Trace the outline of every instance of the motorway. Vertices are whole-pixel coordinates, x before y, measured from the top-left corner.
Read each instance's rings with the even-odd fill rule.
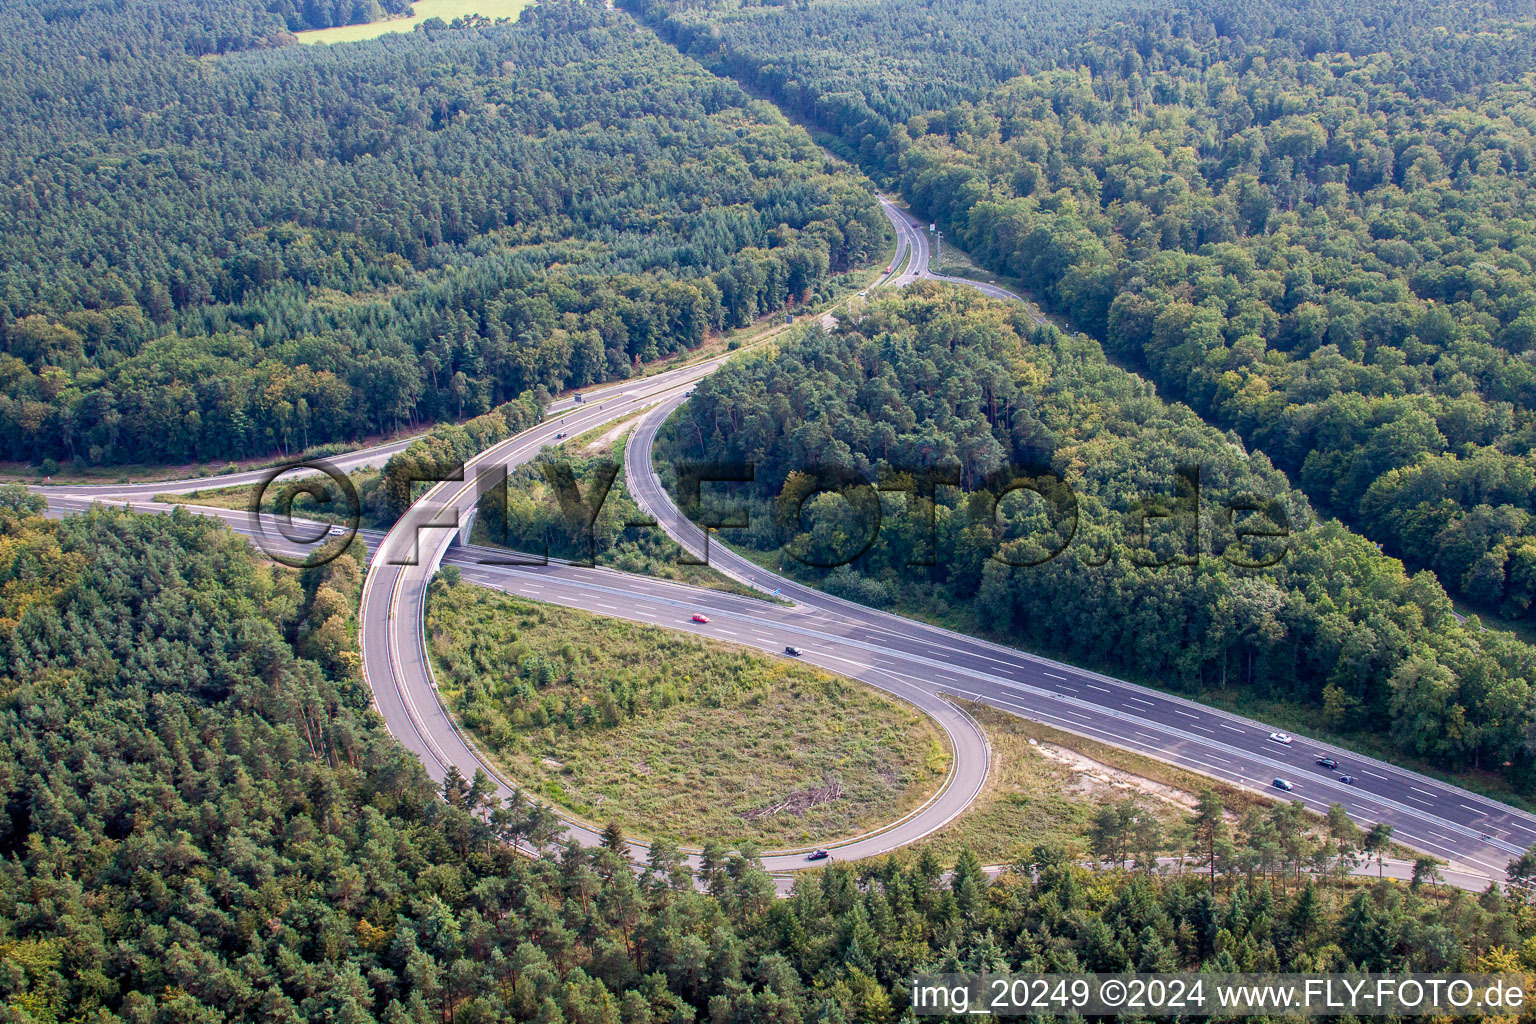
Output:
[[[708,550],[713,567],[765,591],[780,590],[791,606],[591,568],[483,564],[506,554],[457,545],[459,523],[494,480],[486,471],[523,464],[564,433],[574,436],[611,421],[645,411],[626,451],[627,480],[637,499],[666,531],[695,552],[702,548],[700,532],[681,517],[653,471],[650,454],[656,429],[694,383],[722,363],[719,357],[590,393],[585,405],[560,404],[564,413],[481,454],[466,469],[465,480],[438,484],[384,537],[367,538],[375,551],[365,583],[361,619],[364,672],[387,726],[440,779],[451,764],[470,776],[484,761],[438,702],[421,632],[426,587],[440,562],[461,565],[466,579],[530,598],[685,631],[774,653],[795,644],[807,662],[874,684],[932,714],[949,735],[955,754],[949,779],[932,801],[885,829],[836,845],[833,856],[846,860],[886,852],[944,825],[969,804],[985,780],[990,758],[984,738],[971,719],[943,698],[952,694],[1262,791],[1279,775],[1296,785],[1289,795],[1318,812],[1339,801],[1362,827],[1385,820],[1396,839],[1450,861],[1469,878],[1501,878],[1506,861],[1536,841],[1536,817],[1416,773],[1299,738],[1289,745],[1270,742],[1268,726],[1172,696],[858,605],[776,576],[715,543]],[[235,484],[258,472],[187,482],[41,489],[58,511],[69,511],[105,494],[128,497]],[[926,233],[908,215],[881,200],[898,236],[898,253],[882,285],[930,278]],[[764,858],[771,872],[807,866],[802,851],[782,851]],[[1351,787],[1313,763],[1322,754],[1336,758],[1359,782]],[[567,822],[572,835],[583,844],[598,840],[589,823]],[[1003,298],[1018,298],[995,286],[948,278]],[[694,611],[710,616],[708,625],[689,621]],[[376,448],[355,457],[388,458]],[[218,513],[233,524],[246,513]]]
[[[275,465],[223,474],[215,474],[178,480],[155,481],[139,483],[49,484],[31,487],[35,492],[51,498],[90,495],[100,495],[104,497],[148,500],[159,494],[183,495],[202,490],[246,486],[260,483],[277,471]],[[417,434],[378,445],[330,457],[324,460],[343,474],[367,468],[381,468],[390,457],[406,449],[423,435]],[[633,387],[636,382],[630,381],[623,384],[591,390],[592,399],[601,404],[605,395],[618,393]],[[580,406],[571,396],[550,404],[547,411],[554,415]],[[316,475],[319,471],[294,471],[282,474],[284,483]]]
[[[466,580],[517,596],[699,635],[773,654],[792,644],[802,649],[804,661],[860,679],[912,702],[937,717],[954,741],[975,727],[936,694],[954,693],[1064,730],[1160,758],[1207,775],[1262,789],[1262,767],[1236,759],[1212,744],[1211,729],[1243,731],[1232,733],[1233,747],[1257,746],[1263,755],[1300,753],[1284,769],[1312,809],[1324,810],[1337,797],[1363,796],[1364,781],[1390,781],[1409,774],[1385,764],[1383,780],[1364,780],[1357,792],[1320,797],[1303,784],[1309,754],[1326,749],[1362,775],[1374,763],[1300,740],[1290,749],[1267,743],[1267,727],[1158,693],[893,616],[890,625],[859,625],[858,618],[844,615],[843,603],[825,593],[783,582],[785,594],[797,599],[796,607],[607,570],[557,564],[515,567],[487,564],[506,557],[506,551],[456,544],[445,552],[443,563],[459,566]],[[937,826],[970,801],[981,782],[963,745],[943,795],[945,806],[895,823],[897,830],[859,838],[832,848],[835,859],[853,859],[885,851]],[[1405,831],[1402,839],[1462,866],[1446,873],[1450,883],[1477,890],[1497,876],[1507,855],[1468,856],[1414,839],[1414,823],[1386,813],[1380,817]],[[718,543],[711,546],[711,562],[761,587],[778,578],[732,556]],[[445,753],[470,776],[477,764],[472,746],[445,721],[448,734],[439,739]],[[765,867],[774,872],[805,866],[803,856],[789,850],[766,858]],[[197,509],[218,517],[236,531],[252,532],[244,510]],[[55,498],[50,509],[59,514],[83,510],[101,497]],[[1476,799],[1487,820],[1500,820],[1511,809],[1483,798]],[[1358,823],[1369,824],[1369,806],[1344,800]],[[1532,825],[1523,814],[1502,823],[1517,835]],[[378,531],[361,531],[362,539],[376,552],[385,536]],[[591,829],[573,828],[577,840],[589,843],[597,841]],[[694,612],[702,612],[712,621],[699,625],[690,621]],[[138,506],[142,511],[171,511],[171,505]],[[1102,689],[1124,698],[1115,708]],[[1431,821],[1421,822],[1427,829],[1447,834]],[[305,546],[293,545],[290,553],[303,554]],[[1019,682],[1032,676],[1043,686]]]
[[[710,566],[735,579],[794,602],[784,617],[805,630],[798,644],[809,654],[822,642],[860,649],[865,665],[926,675],[933,691],[969,699],[1085,737],[1148,755],[1279,798],[1299,800],[1323,814],[1333,802],[1342,803],[1361,827],[1384,821],[1393,827],[1395,839],[1492,878],[1502,878],[1505,863],[1536,840],[1536,817],[1498,802],[1377,760],[1297,737],[1288,745],[1269,740],[1272,727],[1158,691],[847,601],[763,569],[716,540],[707,549]],[[704,555],[704,531],[684,518],[662,485],[651,459],[655,431],[680,401],[674,397],[643,417],[626,448],[626,480],[639,505],[696,557]],[[1293,792],[1282,794],[1270,787],[1276,776],[1293,782]],[[1336,772],[1314,763],[1322,756],[1341,762]],[[1352,786],[1338,780],[1345,772],[1359,780]]]
[[[466,465],[462,480],[438,483],[417,501],[379,544],[366,579],[359,616],[364,674],[387,726],[440,779],[455,765],[467,776],[484,766],[508,796],[515,783],[500,777],[438,701],[423,632],[426,592],[434,573],[464,532],[460,527],[501,472],[526,463],[547,446],[640,411],[660,399],[681,400],[687,388],[720,365],[722,356],[589,396],[584,404],[483,452]],[[970,717],[904,672],[862,666],[832,650],[821,650],[807,661],[863,680],[904,699],[931,715],[948,735],[957,754],[939,791],[916,811],[868,835],[847,838],[833,845],[838,858],[859,858],[887,852],[942,827],[969,806],[984,783],[989,760],[985,737]],[[570,567],[538,566],[468,565],[465,578],[512,592],[605,614],[698,631],[690,616],[705,605],[723,620],[770,606],[758,600],[711,593],[614,573],[598,584]],[[777,653],[797,638],[764,622],[751,624],[750,638],[716,636]],[[805,849],[770,852],[761,859],[767,871],[806,867]],[[564,816],[567,835],[588,846],[599,842],[601,823],[583,822]],[[506,560],[503,552],[485,554],[489,560]],[[633,852],[638,859],[647,851],[639,842]]]
[[[104,497],[150,500],[157,494],[186,494],[206,489],[219,489],[257,484],[274,472],[273,466],[224,474],[215,474],[181,480],[135,483],[71,484],[50,484],[31,487],[34,491],[50,498],[89,495],[100,495]],[[409,437],[334,457],[327,460],[341,472],[348,473],[361,469],[382,467],[394,454],[404,450],[421,435]],[[285,481],[315,475],[315,472],[294,471],[283,475]]]
[[[1297,737],[1289,744],[1272,741],[1269,726],[1178,697],[846,601],[767,571],[718,542],[709,544],[701,529],[684,518],[662,485],[652,462],[655,432],[683,398],[673,396],[642,418],[626,449],[626,481],[640,505],[680,544],[724,574],[795,602],[797,622],[814,623],[821,633],[865,646],[872,663],[886,667],[893,661],[925,663],[935,691],[967,698],[1086,737],[1149,755],[1277,797],[1272,781],[1284,777],[1295,789],[1284,795],[1322,813],[1334,802],[1343,804],[1358,825],[1390,824],[1397,840],[1490,878],[1501,879],[1508,860],[1536,842],[1536,816],[1397,766]],[[898,286],[919,279],[939,279],[974,287],[997,298],[1019,299],[1005,289],[957,278],[940,278],[929,270],[928,240],[921,224],[882,197],[882,204],[899,237],[892,282]],[[1315,762],[1325,756],[1341,763],[1337,770],[1327,770]],[[1357,780],[1353,785],[1339,781],[1346,773]]]
[[[1024,303],[1035,323],[1046,324],[1046,319],[1035,311],[1021,296],[1003,287],[971,279],[938,274],[930,269],[930,253],[926,231],[921,222],[882,195],[880,200],[884,212],[897,232],[898,250],[893,263],[894,273],[884,282],[896,287],[901,287],[919,280],[930,280],[966,286],[992,298]]]
[[[680,631],[782,657],[785,646],[818,643],[801,660],[836,673],[856,678],[910,703],[934,719],[964,756],[952,759],[950,772],[930,799],[902,817],[868,833],[827,844],[836,859],[859,859],[893,850],[943,826],[969,806],[984,783],[991,756],[983,733],[969,716],[935,693],[922,675],[901,664],[866,665],[860,648],[831,641],[810,623],[797,622],[793,609],[764,600],[599,568],[590,568],[552,561],[547,565],[504,565],[509,553],[505,549],[451,544],[439,552],[443,564],[460,567],[464,580],[520,597]],[[430,674],[422,675],[423,682],[401,676],[397,702],[376,691],[375,701],[394,734],[422,759],[433,778],[441,780],[451,763],[469,777],[481,766],[501,785],[504,798],[514,785],[497,774],[437,702]],[[255,535],[248,511],[162,504],[139,505],[137,511],[169,513],[176,508],[221,519],[231,530]],[[48,512],[55,516],[84,512],[94,504],[126,506],[129,500],[95,495],[53,495]],[[315,525],[316,545],[283,540],[270,521],[266,526],[266,549],[301,558],[323,542],[323,525]],[[775,873],[807,866],[807,847],[770,853],[762,857],[764,868]],[[380,558],[387,537],[382,531],[359,530],[370,552],[369,578],[394,569]],[[566,818],[567,833],[586,846],[599,842],[601,823],[585,823]],[[631,841],[639,860],[647,850],[644,841]],[[424,648],[418,661],[404,662],[425,673]],[[690,617],[703,612],[711,623],[698,625]],[[369,666],[371,684],[385,674]]]

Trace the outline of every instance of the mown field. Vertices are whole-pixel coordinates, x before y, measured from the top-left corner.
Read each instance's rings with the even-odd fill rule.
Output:
[[[419,0],[414,6],[414,16],[410,18],[395,18],[300,32],[296,34],[300,41],[306,44],[351,42],[376,38],[387,33],[412,31],[415,26],[434,16],[450,23],[456,18],[476,14],[495,20],[501,18],[515,18],[532,0]]]
[[[848,680],[803,665],[673,633],[439,581],[430,592],[427,620],[428,641],[446,704],[509,779],[590,821],[619,823],[627,833],[697,843],[713,839],[781,847],[825,842],[893,820],[935,791],[948,771],[951,751],[938,727],[915,709]]]

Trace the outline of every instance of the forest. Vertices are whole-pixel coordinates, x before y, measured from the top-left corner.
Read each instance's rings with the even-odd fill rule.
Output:
[[[948,874],[935,858],[835,866],[807,876],[782,900],[747,848],[711,844],[696,887],[674,846],[655,844],[640,875],[624,864],[622,832],[597,849],[558,848],[549,816],[523,801],[492,807],[485,780],[450,776],[439,788],[385,731],[360,684],[353,631],[361,551],[302,574],[260,564],[245,541],[204,517],[99,511],[54,523],[40,517],[40,500],[11,485],[0,492],[0,1015],[10,1022],[306,1021],[477,1022],[515,1018],[548,1022],[895,1022],[907,1008],[907,979],[915,969],[1164,970],[1210,965],[1218,969],[1536,970],[1536,912],[1523,896],[1442,891],[1427,868],[1415,886],[1296,875],[1315,849],[1323,867],[1371,840],[1308,825],[1285,806],[1232,827],[1211,807],[1189,820],[1190,873],[1165,878],[1133,868],[1113,822],[1096,827],[1099,866],[1082,866],[1043,846],[994,881],[964,852]]]
[[[412,8],[408,0],[261,0],[239,3],[198,0],[19,0],[0,12],[8,32],[0,41],[0,49],[35,75],[41,51],[23,54],[15,44],[48,47],[46,51],[77,60],[116,63],[135,57],[185,55],[198,58],[250,49],[286,46],[296,41],[293,32],[367,22],[403,15]]]
[[[889,251],[877,182],[1069,327],[957,288],[923,284],[718,370],[669,423],[662,456],[755,462],[753,486],[707,497],[747,504],[754,526],[724,536],[830,591],[1199,696],[1278,702],[1373,750],[1536,794],[1536,647],[1458,614],[1451,597],[1512,617],[1536,615],[1536,197],[1532,193],[1536,36],[1523,2],[1423,0],[885,0],[541,0],[514,24],[438,23],[357,45],[296,47],[293,32],[401,14],[403,0],[14,0],[0,8],[0,459],[52,469],[286,456],[413,428],[426,435],[363,488],[365,519],[390,523],[411,500],[410,472],[454,463],[537,422],[551,393],[627,376],[720,334],[854,288],[853,271]],[[925,849],[803,873],[781,899],[752,842],[711,839],[696,871],[664,840],[642,859],[617,821],[592,850],[561,843],[557,818],[525,791],[501,802],[485,774],[434,781],[385,729],[361,677],[356,610],[368,556],[360,543],[318,569],[275,567],[211,518],[98,509],[55,521],[25,488],[0,485],[0,1022],[296,1022],[882,1024],[911,1019],[909,980],[916,971],[1536,971],[1536,849],[1513,864],[1509,890],[1453,891],[1424,856],[1405,885],[1349,871],[1396,855],[1389,830],[1279,802],[1228,816],[1213,792],[1167,827],[1132,801],[1105,802],[1073,850],[1041,843],[1004,865]],[[601,739],[666,686],[637,640],[622,674],[566,657],[552,625],[507,621],[558,653],[503,668],[477,633],[454,634],[442,664],[479,728]],[[511,480],[513,520],[482,524],[509,544],[580,553],[538,464]],[[622,528],[632,504],[619,489],[595,536],[603,562],[651,570],[676,549]],[[817,465],[888,483],[869,543],[859,505],[815,490]],[[604,470],[601,452],[573,466],[584,489]]]
[[[629,375],[637,366],[831,289],[831,279],[876,255],[888,231],[866,180],[834,162],[773,109],[672,51],[621,13],[571,1],[532,8],[517,25],[405,33],[362,46],[253,48],[192,61],[160,14],[78,15],[68,44],[43,45],[48,22],[21,4],[0,10],[0,177],[14,185],[0,199],[0,457],[88,464],[212,461],[282,453],[480,414],[537,387],[553,392]]]
[[[1536,769],[1527,740],[1536,712],[1536,650],[1511,636],[1457,620],[1446,592],[1428,571],[1414,573],[1338,522],[1319,515],[1267,458],[1205,423],[1188,407],[1162,401],[1147,381],[1109,363],[1097,341],[1034,325],[1022,309],[955,286],[922,283],[776,353],[733,361],[706,379],[666,427],[657,465],[688,459],[753,462],[755,481],[704,498],[693,514],[718,517],[750,497],[749,528],[721,531],[720,538],[783,554],[775,562],[843,596],[875,606],[924,614],[1012,643],[1197,696],[1222,691],[1294,701],[1319,711],[1328,728],[1365,737],[1389,734],[1395,750],[1445,768],[1499,767],[1526,793],[1536,786]],[[876,500],[869,487],[843,487],[824,467],[839,467],[890,492]],[[925,468],[953,467],[952,486],[915,483]],[[1197,466],[1198,500],[1177,485],[1178,466]],[[1032,484],[999,500],[996,473]],[[876,521],[870,501],[886,506]]]
[[[714,62],[838,137],[871,173],[895,182],[923,219],[936,221],[977,259],[1012,280],[1219,427],[1233,429],[1293,478],[1320,510],[1343,519],[1416,567],[1431,568],[1450,591],[1500,615],[1527,616],[1536,597],[1536,467],[1532,451],[1536,286],[1531,152],[1536,113],[1523,77],[1536,68],[1536,41],[1515,4],[1186,4],[1127,13],[1084,7],[1078,18],[1098,21],[1080,41],[1055,40],[1048,59],[1019,42],[1024,74],[999,77],[973,64],[969,90],[938,89],[950,67],[946,50],[895,26],[830,62],[796,47],[802,31],[858,4],[817,4],[813,13],[685,6],[645,9],[668,36],[703,55],[706,29],[731,43]],[[960,53],[1008,32],[1008,5],[989,5],[978,21],[934,12]],[[902,55],[917,83],[896,102],[866,77],[877,52]],[[853,89],[888,97],[859,104]]]

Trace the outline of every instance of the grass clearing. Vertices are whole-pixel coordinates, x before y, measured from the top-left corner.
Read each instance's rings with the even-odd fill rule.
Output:
[[[153,499],[156,503],[169,504],[180,504],[227,509],[248,509],[254,493],[254,485],[244,485],[235,487],[217,488],[209,488],[183,494],[171,493],[155,495]],[[299,503],[304,498],[296,498],[294,514],[300,515]],[[307,517],[317,514],[312,511],[302,513]]]
[[[952,823],[921,842],[891,855],[904,860],[930,850],[942,865],[952,865],[960,851],[968,846],[984,864],[1012,864],[1039,844],[1055,845],[1084,864],[1092,860],[1088,832],[1096,811],[1107,802],[1133,799],[1157,818],[1165,832],[1164,856],[1174,856],[1202,790],[1211,789],[1219,795],[1234,835],[1249,810],[1265,810],[1277,804],[1274,798],[1156,759],[1046,726],[980,703],[955,699],[983,728],[993,749],[993,765],[985,788],[970,808]],[[1394,840],[1387,855],[1410,861],[1418,852]],[[1322,821],[1313,814],[1314,828]]]
[[[1330,723],[1322,708],[1309,707],[1290,701],[1263,698],[1233,690],[1206,689],[1195,693],[1164,685],[1159,681],[1121,672],[1119,679],[1225,711],[1341,750],[1346,754],[1359,754],[1444,782],[1536,814],[1536,800],[1517,792],[1497,770],[1471,769],[1451,773],[1394,748],[1387,733],[1366,728],[1344,729]],[[884,607],[885,611],[1026,652],[1093,669],[1068,652],[1043,645],[1021,646],[1008,636],[989,631],[969,609],[954,608],[936,597],[922,604],[898,602]],[[825,577],[803,569],[797,571],[797,563],[777,550],[763,551],[733,541],[725,534],[716,534],[716,541],[764,569],[826,591]]]
[[[299,41],[306,44],[329,44],[361,41],[376,38],[388,33],[413,31],[414,26],[434,17],[450,23],[456,18],[474,14],[483,15],[493,21],[502,18],[516,18],[533,0],[419,0],[414,5],[413,16],[387,19],[366,23],[303,31],[295,34]]]
[[[561,448],[576,457],[599,455],[606,450],[612,454],[616,445],[621,441],[626,441],[633,428],[635,421],[649,412],[653,406],[648,406],[613,421],[599,425],[566,442]],[[618,452],[621,456],[623,448],[619,448]]]
[[[969,809],[946,827],[894,856],[910,857],[927,848],[943,863],[951,864],[962,848],[969,847],[985,864],[1012,863],[1039,843],[1055,844],[1085,860],[1090,854],[1085,834],[1096,810],[1106,801],[1133,798],[1156,815],[1170,833],[1189,814],[1201,789],[1216,789],[1230,813],[1240,816],[1252,806],[1267,807],[1271,801],[1247,790],[1228,785],[1166,763],[1057,730],[986,705],[957,699],[956,703],[972,714],[987,734],[993,753],[992,769],[982,793]]]
[[[946,241],[943,245],[940,260],[931,262],[930,269],[939,274],[978,280],[1007,287],[1009,283],[999,276],[976,263],[966,252]]]
[[[593,823],[618,822],[630,835],[661,836],[693,845],[711,839],[786,847],[823,843],[885,824],[918,805],[942,784],[952,754],[938,725],[915,709],[855,682],[787,660],[760,655],[734,646],[459,585],[436,583],[428,597],[427,638],[445,703],[507,779]]]

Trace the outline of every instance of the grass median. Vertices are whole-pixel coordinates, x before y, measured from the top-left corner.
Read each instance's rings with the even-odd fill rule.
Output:
[[[739,647],[438,580],[430,590],[426,633],[445,704],[507,779],[592,823],[617,822],[627,833],[691,843],[751,841],[770,848],[822,844],[897,820],[938,789],[948,772],[951,750],[939,727],[920,711],[861,684],[787,659],[760,655]]]

